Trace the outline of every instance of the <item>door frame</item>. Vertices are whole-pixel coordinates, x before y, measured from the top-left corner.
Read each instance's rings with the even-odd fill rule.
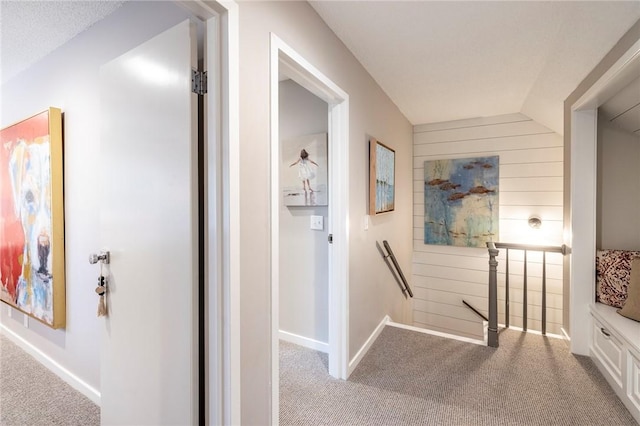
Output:
[[[205,42],[206,60],[205,69],[208,73],[208,92],[205,102],[205,142],[204,147],[205,201],[205,218],[204,229],[200,231],[205,233],[205,322],[206,326],[205,337],[206,402],[205,413],[206,423],[211,425],[228,424],[241,424],[240,361],[240,265],[239,261],[240,229],[239,219],[240,215],[239,189],[240,185],[239,136],[239,37],[238,4],[232,0],[177,0],[176,2],[189,10],[198,18],[206,22],[207,29]]]
[[[349,278],[349,95],[277,36],[271,32],[270,47],[270,77],[271,139],[270,143],[271,163],[270,175],[271,183],[271,213],[270,217],[271,261],[271,387],[272,424],[278,424],[279,419],[279,230],[280,188],[279,184],[280,166],[279,116],[279,76],[281,72],[328,104],[328,142],[329,182],[328,231],[333,237],[333,243],[329,246],[328,305],[329,375],[345,380],[348,376],[348,300]]]
[[[597,148],[598,108],[619,91],[640,75],[640,40],[637,40],[592,84],[586,88],[578,99],[569,104],[570,154],[570,227],[569,244],[571,248],[569,272],[570,304],[569,310],[571,343],[571,352],[589,356],[591,325],[590,305],[595,302],[595,288],[594,261],[596,252]]]

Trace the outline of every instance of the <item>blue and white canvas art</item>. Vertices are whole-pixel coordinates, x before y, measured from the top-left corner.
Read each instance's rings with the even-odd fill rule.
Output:
[[[468,247],[485,247],[487,241],[496,241],[498,237],[499,156],[428,161],[424,162],[424,206],[425,210],[424,223],[424,244],[463,246]]]

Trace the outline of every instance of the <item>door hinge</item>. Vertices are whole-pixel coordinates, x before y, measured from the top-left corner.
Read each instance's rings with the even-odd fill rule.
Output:
[[[334,235],[330,234],[328,236],[328,241],[331,245],[333,242],[333,236]]]
[[[199,95],[203,95],[207,93],[207,71],[202,71],[192,70],[192,92]]]

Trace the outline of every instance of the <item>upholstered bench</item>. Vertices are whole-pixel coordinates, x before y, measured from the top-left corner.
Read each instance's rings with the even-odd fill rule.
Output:
[[[640,306],[640,260],[633,260],[640,255],[640,251],[608,250],[598,250],[596,262],[596,302],[591,305],[591,313],[593,318],[590,350],[592,358],[606,379],[636,420],[640,423],[640,322],[626,317],[618,313],[619,308],[630,311],[633,306],[634,312],[624,314],[640,319],[640,313],[634,311]]]

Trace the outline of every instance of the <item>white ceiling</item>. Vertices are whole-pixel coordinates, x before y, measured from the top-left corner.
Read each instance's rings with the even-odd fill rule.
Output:
[[[631,26],[640,18],[640,0],[619,2],[563,1],[534,2],[526,1],[497,2],[373,1],[313,1],[312,6],[353,53],[411,122],[417,124],[517,112],[522,112],[562,134],[563,101]],[[0,1],[0,75],[3,83],[119,7],[124,1]]]
[[[533,2],[526,1],[496,2],[475,1],[471,2],[351,2],[314,1],[310,3],[413,124],[417,124],[517,112],[522,112],[562,134],[563,101],[623,35],[640,17],[640,1],[612,2],[569,1]]]
[[[0,0],[0,78],[3,83],[27,68],[36,62],[121,6],[125,2],[112,0],[70,1],[14,1]]]

